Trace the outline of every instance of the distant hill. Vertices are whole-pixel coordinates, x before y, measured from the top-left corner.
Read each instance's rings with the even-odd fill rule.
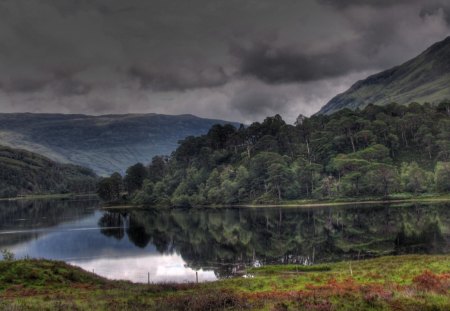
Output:
[[[70,164],[60,164],[38,154],[32,152],[0,146],[0,197],[13,197],[19,195],[49,193],[62,193],[73,192],[78,193],[91,192],[95,189],[95,185],[97,177],[92,170],[82,167]]]
[[[318,113],[321,114],[330,114],[344,108],[356,109],[357,108],[363,108],[371,103],[377,105],[385,105],[392,102],[400,104],[408,104],[412,102],[425,103],[423,102],[436,103],[441,101],[450,99],[450,36],[446,39],[433,45],[421,54],[413,59],[401,65],[371,76],[364,80],[356,82],[350,89],[343,93],[336,96],[323,107]]]
[[[100,175],[109,174],[115,171],[123,172],[129,166],[137,162],[149,163],[154,155],[170,154],[177,146],[178,141],[190,135],[198,136],[207,132],[211,126],[218,123],[223,124],[227,121],[200,118],[192,115],[182,115],[136,114],[95,116],[66,114],[43,114],[21,113],[19,114],[0,114],[0,144],[23,149],[39,153],[60,162],[77,164],[91,168]]]

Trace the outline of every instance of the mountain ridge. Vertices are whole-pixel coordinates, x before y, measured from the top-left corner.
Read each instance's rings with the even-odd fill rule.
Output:
[[[237,126],[237,123],[214,119],[207,119],[188,114],[178,115],[168,115],[152,113],[146,114],[112,114],[95,116],[82,114],[26,113],[0,113],[0,144],[14,148],[19,148],[38,153],[58,162],[75,164],[92,168],[97,174],[104,175],[117,171],[123,173],[126,168],[132,164],[138,162],[149,163],[154,155],[170,154],[178,145],[178,141],[188,136],[195,136],[205,134],[212,125],[230,123]]]
[[[437,103],[450,98],[450,35],[443,40],[435,43],[420,54],[402,64],[369,76],[365,79],[357,81],[346,91],[337,95],[319,110],[318,114],[330,114],[344,108],[354,109],[359,108],[363,108],[369,104],[384,105],[394,102],[401,104],[408,104],[412,102],[426,103],[424,102]]]

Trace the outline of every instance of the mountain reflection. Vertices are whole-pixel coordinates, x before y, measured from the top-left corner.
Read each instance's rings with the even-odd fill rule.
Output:
[[[161,254],[170,254],[179,253],[188,266],[195,269],[211,267],[220,275],[228,275],[235,264],[274,263],[302,263],[323,262],[354,258],[364,258],[388,254],[419,253],[440,253],[449,251],[449,205],[410,205],[406,206],[376,205],[377,206],[318,208],[314,209],[276,208],[238,209],[144,210],[108,211],[99,219],[99,226],[111,229],[100,230],[104,235],[122,240],[126,234],[129,240],[141,249],[151,243]]]

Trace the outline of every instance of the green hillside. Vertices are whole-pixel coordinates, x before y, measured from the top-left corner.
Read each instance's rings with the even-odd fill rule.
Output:
[[[94,172],[89,169],[75,165],[58,163],[38,154],[32,152],[0,146],[0,197],[14,197],[20,195],[35,194],[64,193],[71,192],[78,193],[93,192],[97,178]]]
[[[392,102],[400,104],[408,104],[411,102],[426,103],[424,102],[437,103],[444,100],[450,99],[450,36],[444,40],[433,45],[417,57],[401,65],[371,76],[354,84],[349,90],[336,96],[321,109],[318,113],[325,114],[330,114],[344,108],[354,109],[359,108],[365,108],[368,104],[385,105]]]
[[[136,114],[95,116],[66,114],[41,114],[24,113],[20,114],[0,114],[0,144],[36,152],[58,162],[75,164],[90,168],[99,174],[110,174],[115,171],[123,172],[130,165],[137,162],[149,162],[154,155],[169,154],[176,149],[178,141],[190,135],[202,135],[214,124],[218,123],[222,124],[226,121],[199,118],[191,115],[182,115],[176,116],[152,114]]]
[[[186,138],[169,158],[155,157],[148,168],[139,163],[129,168],[123,180],[125,186],[135,203],[187,206],[210,204],[266,203],[313,198],[318,199],[330,199],[356,197],[388,197],[398,193],[409,193],[414,196],[420,193],[450,192],[450,103],[442,103],[437,106],[415,104],[407,106],[392,104],[382,106],[370,105],[360,111],[345,109],[331,115],[317,115],[310,118],[300,117],[295,125],[286,124],[279,115],[267,118],[261,123],[256,122],[248,127],[236,128],[230,125],[214,125],[206,135]],[[110,178],[103,179],[99,186],[99,194],[107,200],[115,200],[119,195],[121,177],[116,174]]]

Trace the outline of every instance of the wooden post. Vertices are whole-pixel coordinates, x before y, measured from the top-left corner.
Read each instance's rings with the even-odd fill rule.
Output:
[[[148,271],[148,285],[150,285],[150,274]]]
[[[198,271],[196,271],[196,282],[198,285]]]

